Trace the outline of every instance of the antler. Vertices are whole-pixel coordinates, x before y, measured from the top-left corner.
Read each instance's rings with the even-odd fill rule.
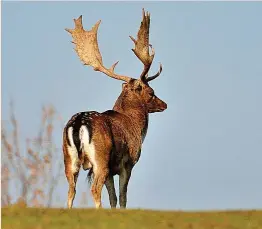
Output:
[[[156,78],[161,74],[162,70],[162,66],[160,63],[160,68],[157,74],[153,75],[155,76],[148,77],[148,72],[150,68],[154,58],[155,52],[150,43],[149,45],[149,36],[150,20],[150,16],[149,12],[145,13],[144,8],[142,14],[143,18],[140,27],[140,28],[137,34],[137,40],[135,40],[131,35],[130,37],[132,41],[133,41],[135,45],[135,49],[131,49],[134,53],[144,65],[144,67],[143,71],[140,76],[140,79],[143,81],[148,82]],[[149,46],[151,49],[151,55],[149,52]]]
[[[118,62],[114,63],[110,69],[108,69],[104,66],[102,61],[102,57],[99,50],[97,38],[97,34],[98,28],[101,22],[101,20],[99,21],[94,25],[90,31],[87,30],[87,31],[83,29],[82,20],[82,14],[78,19],[74,19],[75,27],[75,29],[64,29],[72,35],[73,39],[72,43],[75,44],[75,50],[81,61],[86,65],[92,66],[95,71],[99,71],[104,73],[109,76],[116,79],[126,81],[124,82],[129,82],[132,78],[127,76],[115,74],[114,70]]]

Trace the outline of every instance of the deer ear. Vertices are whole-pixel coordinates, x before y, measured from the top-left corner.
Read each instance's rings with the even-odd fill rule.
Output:
[[[122,90],[125,90],[127,85],[127,83],[123,83],[122,86]]]

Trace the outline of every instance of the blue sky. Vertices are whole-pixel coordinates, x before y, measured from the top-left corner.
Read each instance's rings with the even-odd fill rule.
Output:
[[[158,96],[169,104],[165,112],[151,115],[147,137],[144,143],[140,160],[134,169],[128,190],[128,208],[180,209],[184,210],[244,208],[262,208],[262,120],[261,91],[262,79],[262,32],[261,28],[262,14],[262,4],[258,2],[164,2],[43,2],[3,2],[2,7],[2,119],[6,120],[8,116],[10,99],[14,98],[16,111],[19,118],[22,137],[33,135],[38,129],[42,104],[52,103],[62,116],[64,123],[76,112],[88,110],[104,111],[111,108],[121,91],[121,82],[110,78],[81,64],[73,49],[70,36],[63,28],[73,28],[73,19],[82,14],[84,26],[89,29],[98,19],[102,20],[99,30],[99,44],[104,63],[108,67],[116,61],[120,61],[116,68],[116,72],[136,77],[142,72],[142,66],[131,50],[133,44],[128,35],[136,36],[141,20],[141,11],[143,7],[151,13],[151,29],[150,40],[156,52],[151,74],[157,70],[159,61],[163,64],[163,74],[151,84]],[[78,181],[75,207],[80,206],[81,192],[89,189],[85,179],[86,173],[82,171]],[[65,206],[67,195],[67,180],[62,176],[60,191],[60,206]],[[60,148],[62,132],[56,132],[56,143]],[[107,193],[103,190],[103,205],[109,207]]]

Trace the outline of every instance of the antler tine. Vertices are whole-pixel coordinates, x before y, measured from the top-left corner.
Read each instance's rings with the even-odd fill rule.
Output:
[[[140,76],[140,80],[147,82],[152,80],[159,76],[162,70],[162,66],[161,65],[161,70],[156,75],[158,76],[151,76],[148,81],[147,77],[146,77],[153,61],[155,53],[154,49],[153,49],[151,44],[149,44],[149,38],[150,18],[150,13],[148,12],[145,13],[144,8],[142,11],[142,20],[139,31],[138,30],[137,36],[137,40],[135,40],[131,35],[130,37],[132,41],[133,41],[135,45],[135,49],[131,49],[134,53],[144,65],[144,67],[143,71]],[[149,47],[151,50],[151,52],[149,52]]]
[[[160,62],[160,67],[158,72],[154,75],[146,78],[146,82],[152,81],[153,80],[159,76],[161,74],[162,70],[162,65]]]
[[[72,43],[75,44],[75,50],[78,56],[85,66],[86,65],[92,66],[95,71],[99,71],[113,78],[127,82],[129,82],[132,78],[127,76],[115,74],[114,70],[118,62],[112,65],[111,69],[107,69],[103,64],[102,57],[100,53],[97,38],[97,34],[99,26],[101,22],[101,20],[100,20],[94,25],[90,31],[86,30],[84,30],[82,22],[82,14],[78,19],[74,19],[75,27],[74,29],[64,29],[71,34],[73,39]]]

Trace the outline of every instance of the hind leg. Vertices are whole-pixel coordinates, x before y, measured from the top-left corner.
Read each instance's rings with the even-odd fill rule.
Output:
[[[76,171],[78,172],[72,173],[71,172],[66,175],[67,179],[69,184],[68,197],[67,205],[70,210],[72,207],[76,192],[76,184],[79,172],[80,171]]]
[[[65,173],[69,186],[68,193],[68,197],[67,204],[68,208],[72,208],[72,207],[76,192],[76,186],[77,180],[79,173],[80,165],[81,165],[76,149],[73,147],[69,147],[64,145],[63,149],[64,153],[64,157]]]
[[[101,198],[101,194],[103,186],[104,185],[108,175],[109,171],[107,167],[98,167],[98,168],[94,170],[94,175],[93,182],[91,188],[91,192],[94,200],[95,206],[96,208],[100,208],[102,207]]]
[[[92,165],[93,177],[93,181],[91,187],[91,191],[94,202],[96,208],[102,208],[101,199],[101,194],[103,186],[105,183],[109,173],[109,167],[108,169],[109,163],[110,154],[112,147],[112,142],[108,127],[107,127],[102,119],[98,118],[93,120],[92,129],[93,127],[91,143],[89,138],[90,136],[88,128],[84,127],[79,131],[82,133],[81,137],[81,141],[83,145],[83,149],[86,155],[88,155],[88,159]]]
[[[79,173],[80,166],[77,166],[75,170],[72,170],[72,166],[71,163],[67,163],[66,165],[65,163],[65,171],[69,186],[68,192],[68,196],[67,205],[70,210],[72,207],[76,192],[76,186],[77,180]]]

